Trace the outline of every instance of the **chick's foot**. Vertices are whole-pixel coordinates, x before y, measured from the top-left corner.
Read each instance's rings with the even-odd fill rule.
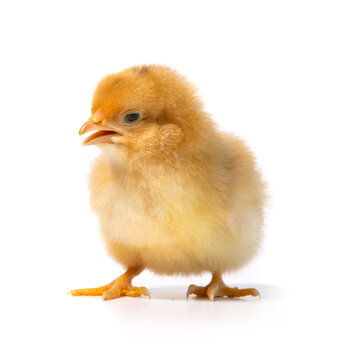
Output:
[[[150,298],[150,294],[145,287],[137,287],[133,286],[131,282],[134,277],[142,272],[143,269],[139,268],[129,268],[125,273],[107,285],[95,288],[75,289],[68,293],[74,296],[102,296],[104,300],[108,300],[126,296],[134,297],[138,297],[142,295]]]
[[[228,287],[223,281],[220,273],[214,272],[212,276],[212,280],[208,285],[203,287],[194,285],[190,285],[187,292],[187,299],[190,294],[193,294],[199,297],[206,297],[213,301],[215,297],[225,297],[225,296],[233,298],[238,297],[242,297],[250,295],[251,296],[259,296],[260,298],[260,293],[254,288],[241,289]]]

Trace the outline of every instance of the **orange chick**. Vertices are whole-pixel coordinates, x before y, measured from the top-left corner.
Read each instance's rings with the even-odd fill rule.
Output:
[[[182,76],[168,67],[157,65],[131,67],[119,73],[109,75],[100,81],[93,96],[91,117],[80,129],[80,135],[95,130],[82,144],[99,146],[101,152],[92,169],[90,177],[91,207],[98,216],[101,233],[108,253],[127,269],[125,273],[107,285],[96,288],[71,290],[72,295],[102,295],[105,300],[125,296],[150,296],[146,287],[134,287],[130,281],[145,269],[161,274],[198,274],[210,271],[213,280],[205,287],[190,285],[187,293],[211,299],[224,296],[235,297],[260,295],[255,288],[244,289],[230,288],[223,283],[222,274],[238,269],[248,263],[258,251],[262,236],[265,187],[252,154],[244,142],[232,135],[219,131],[196,94],[195,88]]]

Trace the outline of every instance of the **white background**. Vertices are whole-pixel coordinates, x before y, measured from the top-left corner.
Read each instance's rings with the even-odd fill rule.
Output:
[[[0,150],[1,157],[0,200],[1,341],[0,356],[5,359],[169,358],[310,359],[330,357],[354,359],[359,357],[359,240],[359,222],[360,18],[359,3],[355,1],[130,1],[72,2],[7,1],[0,4],[1,63],[0,72],[1,125]],[[74,298],[65,294],[72,288],[103,285],[121,274],[122,267],[109,259],[99,238],[97,222],[89,207],[86,177],[97,148],[81,147],[77,131],[89,115],[92,92],[101,77],[129,66],[144,63],[158,63],[173,66],[195,83],[219,126],[244,138],[254,151],[268,183],[271,200],[267,213],[265,238],[262,252],[250,266],[224,278],[231,285],[258,287],[263,294],[263,300],[218,300],[213,303],[191,299],[183,300],[189,283],[205,284],[210,276],[184,278],[160,277],[145,271],[134,284],[148,287],[153,296],[152,300],[127,298],[104,302],[99,298]]]

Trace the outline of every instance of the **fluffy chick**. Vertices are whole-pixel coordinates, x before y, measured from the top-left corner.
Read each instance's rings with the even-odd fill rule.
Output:
[[[131,67],[119,73],[109,75],[100,81],[93,96],[91,118],[80,128],[80,134],[95,130],[82,144],[89,145],[95,144],[102,150],[92,169],[90,177],[91,207],[98,216],[102,236],[108,253],[128,270],[110,284],[97,288],[72,290],[71,295],[102,295],[105,300],[123,296],[149,295],[147,289],[132,286],[131,279],[146,268],[158,274],[198,274],[204,272],[212,272],[212,281],[205,287],[190,285],[187,293],[210,298],[224,296],[235,297],[258,294],[257,289],[240,289],[227,287],[222,281],[221,274],[240,268],[250,261],[256,253],[262,238],[264,195],[264,184],[252,154],[243,141],[232,135],[219,131],[196,94],[195,88],[182,76],[168,67],[157,65]]]

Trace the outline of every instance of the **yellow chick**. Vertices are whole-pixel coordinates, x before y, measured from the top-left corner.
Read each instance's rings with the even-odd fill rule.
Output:
[[[147,288],[133,286],[131,280],[146,268],[158,274],[198,274],[209,271],[212,275],[212,281],[205,287],[190,285],[187,293],[211,299],[224,296],[235,297],[260,295],[255,288],[244,289],[230,288],[223,283],[222,274],[241,268],[257,253],[262,237],[265,186],[252,154],[244,142],[232,135],[219,131],[196,94],[195,88],[182,76],[168,67],[156,65],[130,67],[119,73],[109,75],[100,81],[93,96],[91,117],[80,129],[79,134],[96,131],[84,141],[83,145],[97,145],[101,150],[101,154],[96,160],[90,175],[91,207],[98,216],[102,236],[108,253],[127,269],[125,273],[107,285],[96,288],[71,290],[71,295],[102,295],[105,300],[126,296],[150,296]]]

